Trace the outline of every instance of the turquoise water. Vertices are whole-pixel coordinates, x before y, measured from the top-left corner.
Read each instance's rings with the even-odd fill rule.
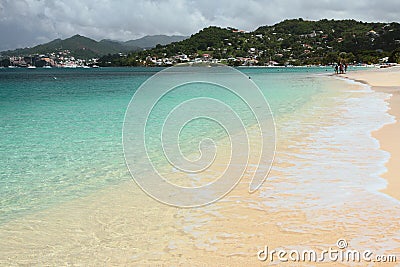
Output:
[[[143,82],[161,69],[151,68],[103,68],[101,69],[26,69],[0,70],[0,204],[0,223],[76,198],[87,195],[96,190],[131,179],[125,165],[122,148],[121,134],[125,110],[134,92]],[[273,68],[239,68],[259,86],[270,103],[276,120],[288,113],[295,112],[324,90],[324,80],[316,78],[314,74],[330,72],[332,69],[316,68]],[[200,87],[188,94],[177,91],[171,98],[170,105],[194,96],[205,95],[216,98],[224,96],[216,88]],[[204,133],[212,134],[215,127],[204,120],[183,133],[183,141],[190,142],[199,133],[199,129],[209,129]],[[215,129],[214,133],[217,137],[221,132]],[[241,105],[232,98],[233,105]]]

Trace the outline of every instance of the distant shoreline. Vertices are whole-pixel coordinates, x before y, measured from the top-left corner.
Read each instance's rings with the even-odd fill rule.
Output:
[[[0,66],[0,69],[87,69],[110,68],[166,68],[176,66],[180,66],[179,64],[171,66],[96,66],[98,65],[92,66],[85,66],[63,67],[39,67],[31,68],[27,66],[23,67],[17,66],[8,67]],[[273,68],[277,69],[279,68],[283,69],[288,68],[332,68],[333,70],[334,65],[306,65],[292,66],[294,65],[286,66],[277,66],[279,65],[274,66],[268,65],[264,66],[260,65],[254,65],[252,66],[231,66],[231,67],[240,69],[253,68]],[[360,65],[349,65],[350,70],[353,69],[367,69],[365,68],[372,69],[382,69],[395,67],[400,65],[398,64],[370,64],[372,65],[365,64]],[[204,66],[209,65],[215,65],[215,63],[209,63],[211,64],[204,63]],[[345,74],[337,74],[340,76],[347,75]],[[220,64],[223,65],[225,64]],[[192,65],[187,65],[190,66]]]

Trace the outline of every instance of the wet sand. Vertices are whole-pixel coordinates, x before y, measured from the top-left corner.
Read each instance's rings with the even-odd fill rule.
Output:
[[[400,120],[400,67],[394,67],[383,69],[376,69],[361,71],[351,72],[345,75],[348,78],[371,85],[373,90],[390,94],[391,96],[387,101],[389,104],[389,113],[395,117],[396,123],[386,125],[379,130],[373,133],[373,136],[379,140],[382,149],[389,152],[391,155],[390,159],[386,166],[388,170],[383,176],[388,182],[387,188],[383,190],[383,192],[400,200]]]

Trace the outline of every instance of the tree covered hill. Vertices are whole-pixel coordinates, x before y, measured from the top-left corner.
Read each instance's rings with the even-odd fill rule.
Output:
[[[376,55],[373,51],[390,53],[400,46],[400,23],[372,23],[360,22],[353,20],[341,20],[337,21],[333,20],[307,21],[299,19],[297,20],[287,20],[270,27],[260,27],[254,33],[268,35],[278,47],[283,49],[291,47],[299,52],[302,50],[301,44],[304,43],[323,52],[352,53],[356,56],[358,60],[362,61],[365,54]],[[322,54],[312,51],[315,56],[319,56]],[[369,59],[364,57],[364,61]]]
[[[30,56],[40,54],[46,54],[53,53],[65,50],[69,50],[71,56],[84,59],[92,58],[110,54],[124,53],[141,50],[144,48],[152,48],[159,44],[165,45],[174,42],[184,40],[187,36],[170,36],[164,35],[146,36],[139,39],[122,42],[104,39],[105,40],[98,41],[79,35],[75,35],[64,40],[60,39],[56,39],[50,42],[33,47],[0,52],[0,55],[5,56]]]
[[[104,55],[111,53],[115,53],[131,51],[141,49],[137,47],[130,47],[122,45],[121,43],[109,40],[103,40],[98,42],[92,39],[80,35],[76,35],[69,38],[63,40],[61,39],[56,39],[48,43],[35,46],[31,48],[18,49],[10,51],[5,51],[1,53],[4,56],[25,56],[37,54],[44,54],[56,52],[65,50],[69,50],[72,55],[78,58],[89,58],[96,57]]]
[[[159,45],[153,49],[135,52],[125,57],[105,57],[102,62],[107,62],[112,65],[129,65],[148,64],[148,58],[168,58],[183,54],[190,56],[191,58],[200,57],[205,54],[215,59],[226,59],[249,58],[254,59],[257,64],[263,65],[273,61],[282,64],[327,64],[342,60],[350,62],[378,63],[380,59],[391,56],[392,52],[400,47],[400,23],[369,23],[352,20],[332,20],[308,21],[301,19],[284,20],[272,26],[262,26],[252,32],[246,32],[231,28],[221,28],[213,26],[204,29],[187,39],[167,45]]]

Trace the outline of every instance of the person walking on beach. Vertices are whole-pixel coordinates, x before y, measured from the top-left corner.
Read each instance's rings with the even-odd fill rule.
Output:
[[[334,66],[335,70],[335,74],[338,74],[338,64],[335,64],[335,68]]]
[[[343,74],[344,72],[343,64],[341,62],[339,66],[340,74]]]

